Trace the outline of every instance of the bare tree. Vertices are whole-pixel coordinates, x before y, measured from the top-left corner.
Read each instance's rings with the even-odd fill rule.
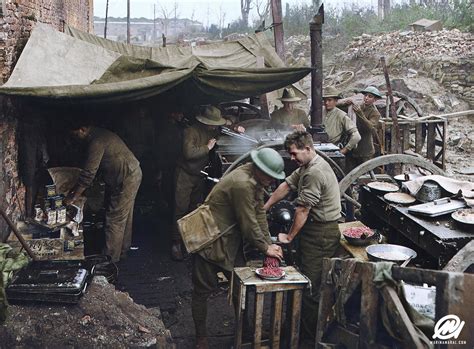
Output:
[[[257,14],[259,17],[259,23],[261,23],[269,14],[270,10],[271,0],[255,0],[255,6],[257,13]]]
[[[177,20],[180,14],[178,11],[178,4],[176,0],[173,5],[174,19],[174,26],[176,34],[177,36],[178,32],[177,25]]]
[[[252,8],[252,0],[241,0],[241,10],[242,22],[247,28],[248,26],[249,13]]]
[[[163,28],[164,35],[167,36],[168,34],[168,28],[171,16],[172,16],[174,9],[167,9],[167,7],[165,5],[161,4],[161,7],[160,11],[162,18],[160,21],[161,21]]]
[[[223,27],[225,22],[226,14],[226,13],[223,9],[222,2],[219,8],[218,19],[219,23],[220,37],[222,38]]]

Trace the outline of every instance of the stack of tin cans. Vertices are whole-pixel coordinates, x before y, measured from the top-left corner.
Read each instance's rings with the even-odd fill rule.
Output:
[[[45,185],[45,196],[42,206],[41,204],[35,205],[35,220],[46,224],[52,226],[66,223],[67,221],[66,208],[63,204],[64,199],[64,195],[60,194],[57,194],[56,185],[52,184],[53,185]]]

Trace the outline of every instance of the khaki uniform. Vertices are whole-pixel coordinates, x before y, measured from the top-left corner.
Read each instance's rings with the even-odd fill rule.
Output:
[[[357,146],[346,158],[346,172],[348,172],[357,166],[374,157],[375,151],[373,138],[377,133],[378,124],[381,116],[377,108],[373,105],[366,106],[363,102],[360,106],[361,110],[356,112],[357,118],[356,125],[361,137],[361,139]]]
[[[361,138],[357,128],[347,115],[346,113],[336,107],[330,111],[324,113],[323,118],[323,125],[325,126],[325,130],[329,138],[329,142],[337,145],[341,143],[349,150],[354,149],[357,145]]]
[[[289,128],[293,125],[302,124],[306,127],[310,127],[310,121],[308,116],[303,110],[295,108],[290,113],[283,108],[274,111],[271,115],[271,123],[274,128],[279,129],[284,129]]]
[[[177,220],[196,208],[198,204],[203,201],[205,186],[204,178],[200,173],[209,162],[209,150],[207,146],[208,141],[217,135],[216,131],[207,129],[204,125],[196,124],[184,130],[182,154],[177,163],[176,176],[175,203],[175,219]],[[172,240],[181,240],[180,235],[176,225],[172,235]]]
[[[200,251],[194,256],[193,271],[193,282],[192,311],[198,337],[206,337],[207,299],[217,286],[217,272],[221,271],[230,276],[231,272],[235,266],[242,266],[244,260],[242,246],[244,239],[262,252],[266,252],[271,241],[264,209],[263,187],[255,181],[253,164],[249,163],[238,168],[227,175],[213,188],[205,202],[209,205],[217,224],[222,231],[234,224],[237,225],[206,248]]]
[[[89,135],[86,140],[88,144],[87,158],[78,180],[78,185],[86,188],[90,186],[97,173],[100,172],[106,185],[106,191],[105,244],[104,253],[111,256],[114,262],[119,261],[121,256],[125,255],[131,245],[132,237],[133,211],[135,198],[142,179],[142,174],[139,162],[121,139],[114,133],[105,129],[92,127]]]
[[[307,335],[314,337],[315,335],[319,302],[319,290],[321,281],[322,259],[333,257],[339,245],[340,233],[337,222],[340,217],[341,205],[338,183],[335,174],[327,162],[317,155],[308,165],[299,168],[289,176],[285,180],[293,191],[297,191],[298,196],[294,203],[299,206],[310,207],[310,213],[307,221],[299,233],[300,243],[301,271],[311,280],[312,288],[312,295],[308,289],[303,294],[302,327]]]

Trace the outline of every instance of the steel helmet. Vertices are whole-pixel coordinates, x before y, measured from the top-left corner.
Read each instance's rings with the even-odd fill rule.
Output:
[[[280,180],[285,178],[284,166],[284,162],[282,157],[278,152],[271,148],[263,148],[259,150],[252,150],[250,155],[254,164],[263,172],[269,176],[276,179],[280,179]]]
[[[373,86],[369,86],[360,92],[365,95],[365,94],[369,93],[376,97],[377,98],[383,98],[383,96],[379,90],[375,87]]]

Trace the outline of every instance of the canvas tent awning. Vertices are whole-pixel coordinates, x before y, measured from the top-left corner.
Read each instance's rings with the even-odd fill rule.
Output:
[[[238,41],[191,47],[168,46],[164,48],[129,45],[108,40],[71,28],[66,28],[66,33],[61,33],[46,25],[38,24],[26,45],[8,82],[0,87],[0,94],[38,98],[43,100],[79,103],[103,103],[133,101],[156,96],[167,91],[173,90],[191,103],[201,104],[240,99],[264,93],[287,86],[301,79],[310,72],[310,68],[287,68],[276,54],[263,33],[252,35]],[[264,57],[265,68],[256,68],[257,56]]]

